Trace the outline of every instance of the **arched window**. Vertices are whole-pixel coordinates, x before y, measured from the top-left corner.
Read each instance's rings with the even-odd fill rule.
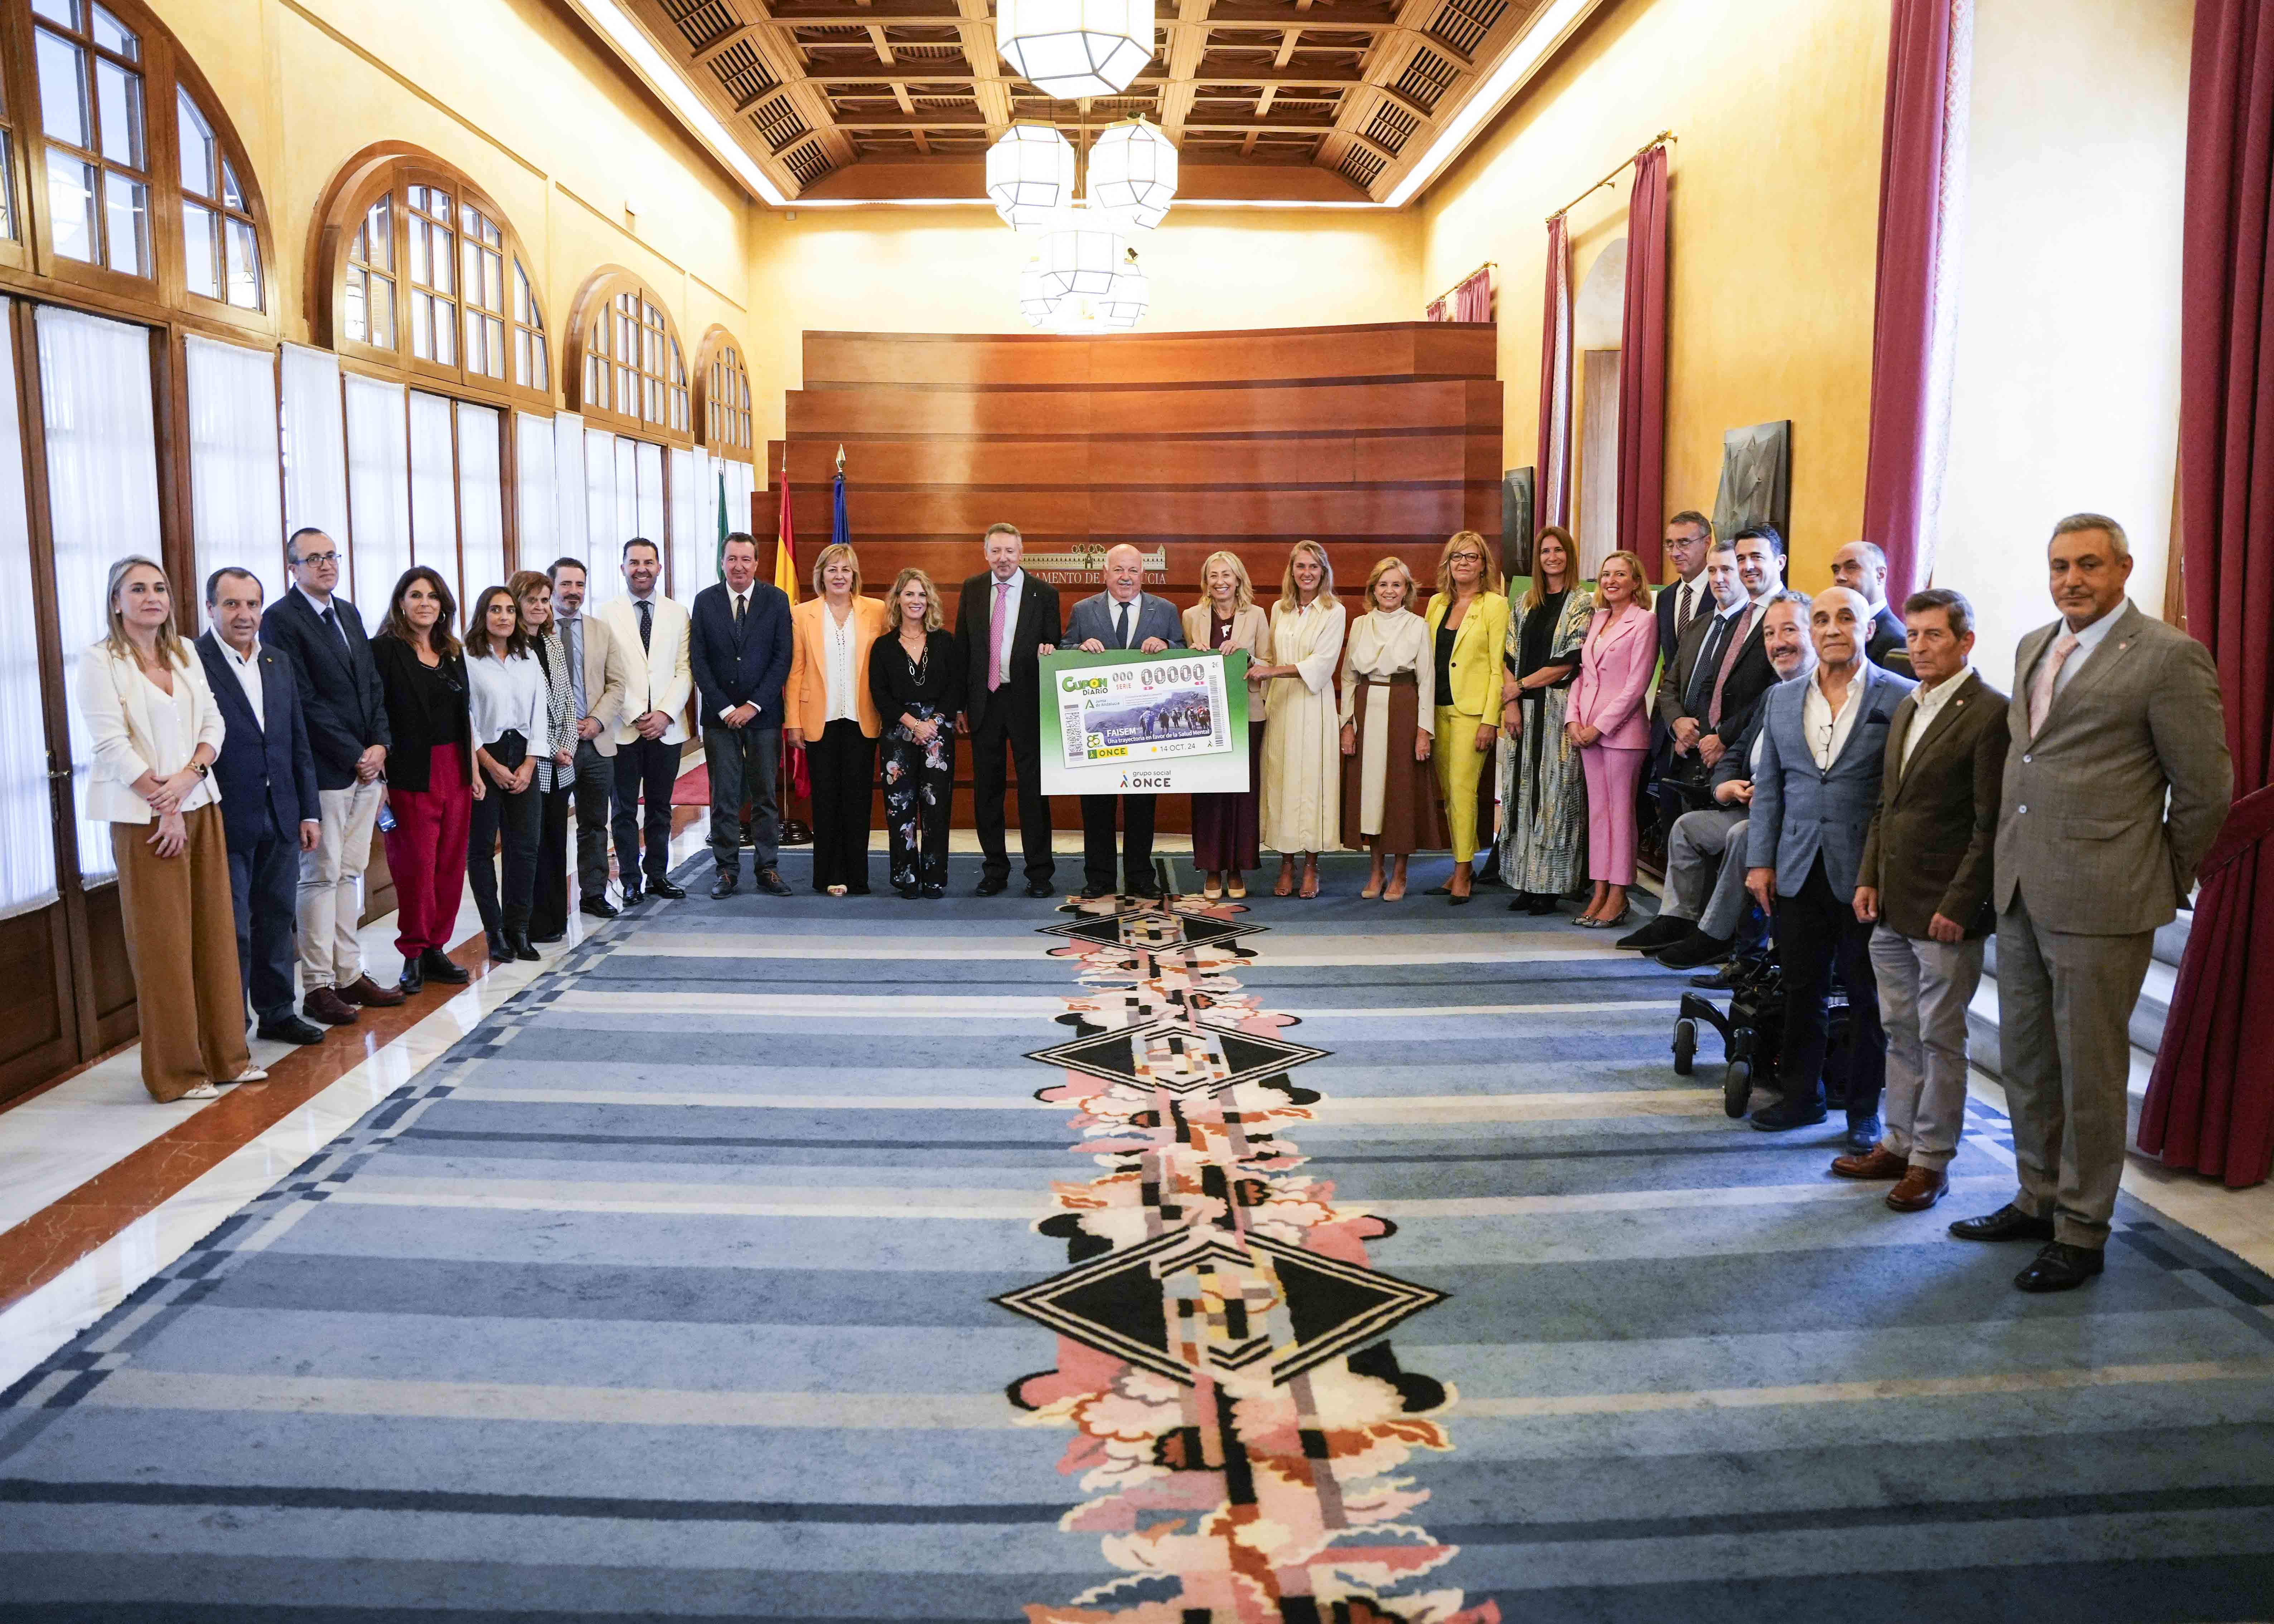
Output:
[[[576,407],[589,424],[683,446],[694,443],[694,423],[689,378],[677,328],[656,294],[629,271],[608,266],[590,277],[577,299],[568,367]]]
[[[0,0],[0,32],[8,69],[0,78],[0,265],[102,290],[131,304],[164,306],[273,331],[268,226],[239,141],[202,76],[139,0]]]
[[[466,177],[431,154],[385,143],[356,156],[336,176],[323,204],[316,266],[311,279],[312,324],[319,339],[348,358],[390,368],[415,380],[454,385],[477,395],[550,407],[553,396],[548,331],[519,240],[502,210]]]
[[[703,430],[702,442],[714,455],[746,460],[753,459],[752,394],[741,346],[723,327],[713,326],[705,335],[697,367],[696,411]]]

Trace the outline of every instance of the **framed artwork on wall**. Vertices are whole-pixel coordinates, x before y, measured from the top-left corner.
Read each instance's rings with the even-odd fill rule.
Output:
[[[1529,575],[1534,533],[1534,467],[1527,466],[1505,471],[1502,489],[1501,560],[1504,575]]]
[[[1726,432],[1720,483],[1713,515],[1716,535],[1726,538],[1748,526],[1763,523],[1772,523],[1789,545],[1790,462],[1791,420],[1777,420]]]

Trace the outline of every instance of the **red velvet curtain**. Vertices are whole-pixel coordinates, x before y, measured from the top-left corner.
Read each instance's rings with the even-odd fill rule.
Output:
[[[1547,244],[1543,304],[1543,327],[1535,481],[1535,528],[1570,524],[1570,445],[1572,382],[1572,320],[1568,225],[1560,214],[1547,222]]]
[[[1425,318],[1428,322],[1438,323],[1445,322],[1452,319],[1449,313],[1447,298],[1442,297],[1429,303],[1425,312]]]
[[[1488,322],[1494,320],[1491,267],[1481,267],[1457,287],[1451,296],[1453,309],[1451,320],[1461,322]]]
[[[1887,555],[1887,599],[1898,604],[1926,581],[1930,561],[1920,557],[1931,434],[1940,432],[1931,422],[1936,297],[1944,219],[1944,177],[1953,35],[1952,0],[1893,0],[1883,131],[1873,354],[1863,531]]]
[[[2180,513],[2188,627],[2217,659],[2239,798],[2202,870],[2192,929],[2142,1118],[2141,1147],[2237,1188],[2264,1180],[2274,1152],[2274,784],[2269,781],[2274,757],[2274,268],[2270,268],[2270,215],[2274,214],[2274,9],[2261,0],[2197,0],[2193,45],[2183,241]]]
[[[1650,580],[1659,578],[1664,515],[1666,395],[1668,340],[1668,181],[1666,148],[1660,144],[1637,158],[1629,210],[1618,412],[1618,546],[1642,558]]]

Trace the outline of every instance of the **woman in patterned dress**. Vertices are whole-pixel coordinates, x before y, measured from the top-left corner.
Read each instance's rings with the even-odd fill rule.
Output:
[[[933,584],[924,571],[912,568],[900,570],[889,598],[894,628],[875,643],[868,659],[869,692],[883,724],[882,772],[886,813],[891,882],[903,899],[945,898],[954,752],[953,719],[964,687],[963,669],[953,635],[943,629],[943,617]]]
[[[1533,579],[1512,617],[1505,641],[1502,726],[1512,745],[1502,789],[1502,876],[1516,894],[1510,909],[1537,914],[1549,914],[1584,878],[1586,827],[1585,783],[1580,755],[1565,733],[1569,694],[1594,606],[1593,596],[1576,581],[1576,546],[1566,530],[1551,525],[1541,531],[1536,547]]]

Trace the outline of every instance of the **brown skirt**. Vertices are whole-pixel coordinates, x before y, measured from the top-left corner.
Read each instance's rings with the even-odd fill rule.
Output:
[[[1418,686],[1410,679],[1381,686],[1360,680],[1354,696],[1354,727],[1362,749],[1369,703],[1387,703],[1389,748],[1385,768],[1382,829],[1375,847],[1385,855],[1407,855],[1418,851],[1449,849],[1449,838],[1440,807],[1434,773],[1430,763],[1414,759],[1412,742],[1419,721]],[[1361,832],[1364,774],[1362,755],[1346,755],[1342,758],[1341,837],[1345,848],[1364,848],[1367,840]]]

